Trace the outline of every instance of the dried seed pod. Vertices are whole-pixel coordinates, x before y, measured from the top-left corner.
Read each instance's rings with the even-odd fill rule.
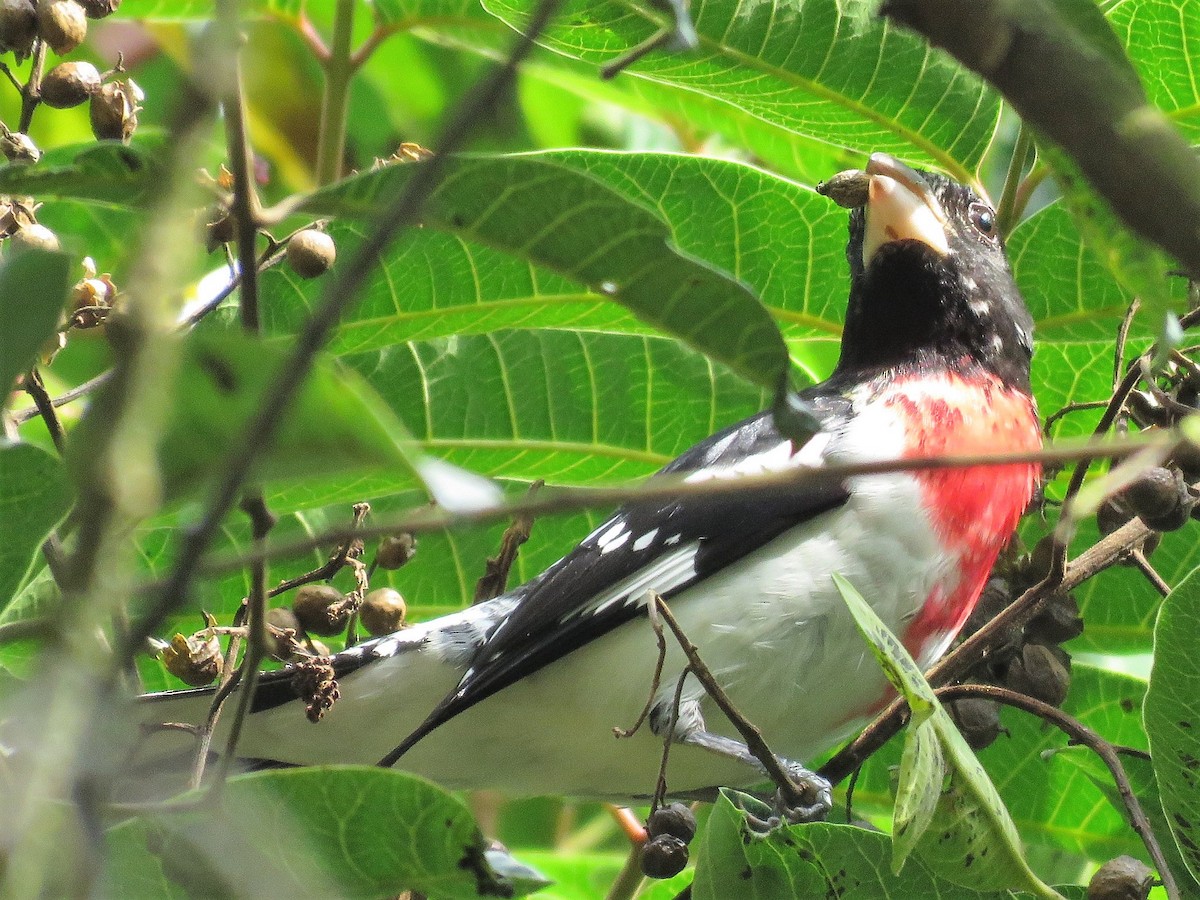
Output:
[[[640,861],[642,871],[648,878],[663,879],[670,878],[682,871],[687,865],[689,854],[687,844],[672,834],[662,834],[647,841],[642,849]]]
[[[1121,498],[1129,509],[1139,516],[1147,526],[1157,531],[1171,531],[1180,528],[1189,520],[1191,511],[1196,502],[1179,471],[1160,466],[1148,470],[1122,492]]]
[[[101,19],[110,15],[120,7],[122,0],[75,0],[80,4],[88,18],[93,19]]]
[[[48,72],[42,82],[40,98],[43,102],[52,107],[62,109],[78,106],[87,100],[101,88],[101,76],[95,66],[85,61],[67,61],[59,64]]]
[[[965,697],[947,703],[946,707],[960,732],[973,750],[981,750],[991,745],[1003,730],[1000,723],[999,706],[996,702],[982,697]]]
[[[162,651],[161,658],[168,671],[190,686],[199,687],[209,685],[220,676],[223,668],[223,659],[219,642],[213,634],[205,638],[202,633],[188,637],[178,633],[174,635],[169,645]]]
[[[398,569],[412,559],[416,551],[416,541],[413,535],[408,533],[385,536],[381,541],[375,557],[376,564],[381,568],[392,570]]]
[[[276,607],[267,610],[265,620],[267,625],[279,630],[282,634],[270,634],[268,649],[269,654],[273,659],[283,662],[289,661],[295,657],[299,637],[303,632],[302,626],[292,609],[285,607]]]
[[[296,591],[292,607],[298,620],[306,632],[323,636],[337,635],[345,629],[349,619],[350,612],[343,603],[345,596],[333,586],[322,584],[303,585]]]
[[[326,233],[317,229],[306,229],[295,234],[289,239],[286,249],[287,262],[294,272],[304,278],[315,278],[327,271],[334,263],[336,256],[336,249],[333,239]]]
[[[37,33],[54,52],[61,56],[77,48],[87,36],[87,18],[83,7],[75,0],[41,0],[37,6]]]
[[[32,0],[0,0],[0,51],[13,51],[19,61],[30,54],[33,42],[37,35],[37,11]]]
[[[661,835],[672,835],[688,845],[694,837],[697,829],[696,816],[686,804],[676,802],[652,811],[647,820],[647,831],[651,838],[656,838]]]
[[[815,190],[820,194],[826,196],[838,205],[845,208],[852,208],[864,206],[868,199],[867,194],[870,181],[870,176],[863,170],[847,170],[836,174],[829,179],[818,184]]]
[[[372,591],[367,594],[359,611],[360,620],[364,628],[373,636],[380,636],[392,633],[400,629],[404,624],[406,612],[406,605],[400,593],[392,588],[384,587]]]
[[[55,251],[60,250],[60,244],[55,234],[48,228],[35,222],[19,228],[10,238],[11,246],[15,248],[34,250]]]
[[[1026,633],[1036,640],[1050,644],[1060,644],[1078,637],[1084,631],[1084,623],[1081,617],[1078,603],[1073,593],[1055,595],[1042,610],[1026,627]]]
[[[137,117],[144,94],[132,79],[105,83],[91,96],[89,110],[91,126],[95,137],[100,140],[112,139],[128,142],[137,128],[138,121]]]
[[[1059,648],[1031,642],[1024,646],[1020,655],[1009,664],[1005,677],[1006,684],[1011,689],[1057,707],[1066,699],[1070,684],[1070,656]]]
[[[1154,883],[1153,872],[1142,862],[1130,856],[1119,856],[1100,867],[1089,882],[1087,893],[1088,900],[1146,900]]]
[[[223,206],[218,204],[210,210],[205,228],[205,236],[206,248],[210,253],[219,246],[230,242],[235,239],[236,224],[233,218]]]
[[[35,163],[41,158],[41,152],[30,138],[24,133],[10,131],[6,129],[0,134],[0,152],[12,163]]]

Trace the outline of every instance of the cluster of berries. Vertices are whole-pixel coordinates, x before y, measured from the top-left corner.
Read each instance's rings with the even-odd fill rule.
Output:
[[[329,637],[344,634],[355,612],[362,627],[372,636],[382,636],[399,630],[405,625],[406,605],[401,594],[391,587],[380,587],[364,594],[361,603],[326,582],[301,585],[294,592],[290,606],[275,607],[267,611],[266,620],[270,637],[269,656],[279,662],[295,662],[330,656],[330,648],[312,636]],[[198,687],[210,685],[221,676],[224,662],[215,621],[208,616],[207,626],[191,636],[177,634],[160,650],[160,658],[168,671],[189,685]],[[376,567],[392,570],[400,568],[415,554],[415,540],[408,534],[384,537],[375,556]]]
[[[648,838],[641,850],[640,863],[643,874],[650,878],[665,879],[673,877],[684,869],[689,859],[689,845],[697,832],[697,822],[691,809],[683,803],[676,802],[654,809],[648,817],[646,827]]]

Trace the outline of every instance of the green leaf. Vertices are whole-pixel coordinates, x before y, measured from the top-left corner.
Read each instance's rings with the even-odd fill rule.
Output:
[[[155,198],[162,185],[163,174],[160,158],[165,149],[163,135],[153,133],[139,134],[136,141],[128,145],[117,142],[103,142],[54,148],[44,153],[36,165],[12,164],[0,167],[0,193],[36,196],[39,200],[64,199],[109,203],[121,207],[138,207]]]
[[[7,406],[8,395],[15,378],[35,364],[39,350],[56,331],[67,298],[69,286],[69,260],[65,254],[39,251],[27,251],[19,253],[9,253],[0,263],[0,412]]]
[[[29,575],[34,561],[44,540],[65,516],[71,504],[72,498],[61,462],[44,451],[27,444],[7,444],[0,439],[0,622],[7,619],[7,607]]]
[[[1155,773],[1168,823],[1192,876],[1200,878],[1200,708],[1200,671],[1195,650],[1195,641],[1200,625],[1200,576],[1193,573],[1173,590],[1162,604],[1155,629],[1154,662],[1144,708],[1145,725]]]
[[[169,500],[195,490],[223,466],[258,407],[261,396],[289,354],[285,347],[267,345],[236,330],[194,332],[184,341],[180,369],[175,382],[165,434],[158,452],[165,495]],[[343,478],[352,472],[385,472],[395,490],[413,486],[414,462],[405,430],[372,390],[352,373],[319,360],[283,420],[270,447],[261,453],[253,471],[253,478],[291,480],[336,473]],[[104,478],[103,473],[90,473],[90,450],[113,402],[113,381],[100,390],[80,425],[72,432],[69,458],[80,479]]]
[[[110,830],[107,843],[115,864],[106,869],[105,894],[113,896],[175,895],[182,889],[191,896],[393,896],[409,889],[438,897],[521,896],[547,883],[534,873],[516,881],[500,877],[488,861],[486,843],[462,802],[433,784],[404,773],[369,767],[336,767],[264,772],[232,778],[223,789],[221,805],[209,812],[170,814],[131,821]]]
[[[850,826],[820,823],[776,829],[764,834],[752,827],[747,813],[762,819],[771,809],[748,795],[723,790],[706,827],[693,851],[697,868],[692,893],[693,900],[724,900],[731,897],[763,898],[796,897],[888,897],[953,898],[961,900],[1008,897],[1007,892],[989,892],[964,887],[942,880],[918,858],[912,859],[900,875],[889,875],[881,864],[891,853],[889,836]]]
[[[892,683],[914,710],[913,722],[930,726],[944,755],[949,775],[949,786],[934,785],[941,795],[936,819],[922,808],[918,817],[897,824],[897,830],[932,820],[936,830],[906,836],[926,864],[941,876],[960,885],[996,889],[1019,887],[1042,897],[1059,897],[1057,893],[1041,882],[1028,866],[1021,848],[1020,837],[993,784],[929,686],[919,668],[897,638],[891,634],[867,602],[847,580],[836,573],[832,576],[859,628]],[[941,775],[941,769],[914,770],[910,765],[908,774],[927,777]],[[924,792],[930,788],[923,784],[915,789]]]
[[[890,151],[915,162],[935,165],[964,180],[970,177],[992,137],[999,114],[999,99],[981,81],[930,51],[922,41],[858,12],[849,16],[835,0],[748,5],[732,0],[696,0],[689,8],[701,41],[695,53],[654,53],[618,77],[637,79],[657,89],[656,94],[694,95],[713,107],[712,123],[718,123],[718,108],[726,135],[737,141],[751,132],[760,137],[755,143],[779,143],[792,134],[863,152]],[[555,52],[601,66],[637,45],[667,23],[669,17],[649,3],[634,4],[617,0],[568,2],[542,41]],[[518,28],[524,24],[531,8],[527,0],[485,0],[486,9]]]
[[[774,387],[785,374],[788,364],[787,351],[777,327],[758,299],[743,283],[672,246],[668,225],[649,206],[622,196],[600,181],[544,156],[459,158],[450,163],[448,173],[425,206],[425,224],[461,234],[569,276],[628,308],[639,317],[672,333],[758,383]],[[303,209],[318,214],[358,217],[376,215],[423,167],[414,163],[388,166],[347,179],[310,196]]]

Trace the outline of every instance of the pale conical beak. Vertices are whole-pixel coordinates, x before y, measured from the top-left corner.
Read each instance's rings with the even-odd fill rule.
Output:
[[[868,267],[878,249],[889,242],[908,239],[922,241],[940,255],[946,255],[949,250],[946,232],[947,218],[939,202],[926,182],[919,174],[887,154],[874,153],[865,169],[869,176],[868,199],[865,208],[865,232],[863,248],[863,265]]]

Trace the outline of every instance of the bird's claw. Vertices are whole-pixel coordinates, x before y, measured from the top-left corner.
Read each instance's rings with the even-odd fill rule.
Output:
[[[752,830],[764,834],[786,825],[804,824],[824,820],[832,808],[832,786],[828,780],[799,764],[784,760],[784,765],[795,789],[790,795],[780,788],[775,792],[770,816],[760,817],[747,812],[747,818]]]

